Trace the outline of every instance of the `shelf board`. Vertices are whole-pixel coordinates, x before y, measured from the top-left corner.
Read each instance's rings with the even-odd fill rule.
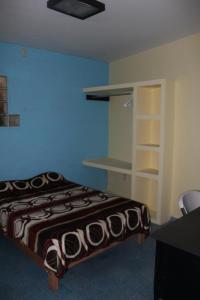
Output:
[[[161,146],[158,144],[149,143],[145,144],[137,144],[137,146],[141,146],[150,147],[158,148]]]
[[[158,171],[159,173],[158,169],[151,168],[147,168],[147,169],[138,170],[138,172],[148,173],[149,174],[158,175]]]
[[[115,172],[123,174],[131,175],[132,173],[132,164],[124,161],[114,159],[107,157],[103,157],[101,158],[89,160],[84,160],[83,163],[86,166],[88,166],[106,170]]]
[[[143,150],[152,151],[159,152],[160,150],[160,145],[156,144],[138,144],[137,146],[136,144],[136,149],[139,150]]]
[[[136,172],[136,176],[143,177],[145,177],[154,179],[158,179],[159,171],[157,169],[149,168],[147,169],[137,170]]]
[[[102,86],[97,87],[85,88],[84,87],[83,92],[88,95],[103,96],[110,96],[125,95],[129,95],[133,93],[133,88],[134,88],[133,84],[125,83],[127,84],[121,84]]]
[[[161,116],[160,118],[160,114],[156,115],[152,114],[136,114],[136,119],[141,120],[160,120]]]
[[[111,94],[115,93],[113,94],[117,93],[115,92],[122,93],[120,92],[125,93],[127,92],[132,93],[134,89],[135,88],[139,86],[140,87],[152,88],[155,87],[161,87],[161,86],[164,81],[163,79],[159,79],[157,80],[146,81],[140,82],[132,82],[119,84],[107,85],[98,86],[85,88],[83,90],[84,93],[89,94],[98,93],[102,95],[107,94],[113,95]]]

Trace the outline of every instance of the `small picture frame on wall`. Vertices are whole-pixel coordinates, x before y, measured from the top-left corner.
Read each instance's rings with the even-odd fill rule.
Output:
[[[7,89],[7,77],[3,75],[0,75],[0,127],[19,127],[20,125],[20,115],[18,114],[8,114],[8,108]]]
[[[0,75],[0,89],[6,89],[7,87],[7,77],[5,76]]]
[[[18,114],[10,114],[9,117],[9,127],[19,127],[20,125],[20,115]]]
[[[8,127],[9,125],[9,117],[10,116],[6,115],[1,114],[0,117],[0,126],[3,127]]]
[[[8,107],[7,102],[3,101],[0,101],[0,114],[7,114],[8,112]]]
[[[0,92],[0,101],[7,101],[7,89],[2,89],[1,87]]]

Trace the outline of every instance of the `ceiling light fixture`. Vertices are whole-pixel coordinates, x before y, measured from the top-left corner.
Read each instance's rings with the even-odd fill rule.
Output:
[[[61,12],[66,14],[83,20],[94,15],[99,13],[105,10],[105,4],[95,0],[48,0],[47,5],[48,8]]]

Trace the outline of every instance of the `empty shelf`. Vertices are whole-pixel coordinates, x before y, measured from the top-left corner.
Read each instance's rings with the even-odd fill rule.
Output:
[[[152,114],[137,114],[136,117],[137,119],[146,120],[160,120],[160,118],[161,118],[159,114],[158,115]]]
[[[161,146],[158,144],[149,143],[147,144],[138,144],[137,147],[140,146],[150,147],[154,147],[157,148]]]
[[[90,160],[84,160],[83,163],[86,166],[88,166],[106,170],[120,173],[130,175],[132,174],[132,167],[131,163],[107,157],[103,157],[103,158],[94,159]]]
[[[137,170],[136,172],[136,176],[147,177],[157,179],[158,177],[159,171],[156,169],[150,168],[146,168],[148,169]]]
[[[104,86],[94,87],[89,88],[85,88],[83,89],[84,93],[89,94],[87,95],[106,96],[125,95],[132,94],[133,90],[133,84],[129,83],[131,84],[120,84]]]
[[[146,144],[140,144],[142,145],[137,145],[136,148],[137,150],[148,151],[152,151],[159,152],[160,150],[160,145]]]

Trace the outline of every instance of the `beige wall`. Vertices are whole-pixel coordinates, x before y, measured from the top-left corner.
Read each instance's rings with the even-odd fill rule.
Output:
[[[134,55],[115,61],[110,64],[110,84],[149,80],[162,78],[175,80],[175,108],[174,149],[173,174],[171,197],[171,214],[175,216],[180,215],[177,203],[177,198],[179,194],[185,190],[192,189],[200,189],[200,34],[196,34],[168,44]]]

